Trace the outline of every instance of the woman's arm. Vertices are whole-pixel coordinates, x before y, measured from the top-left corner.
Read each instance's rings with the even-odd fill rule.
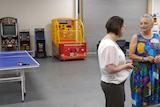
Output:
[[[111,74],[112,73],[114,73],[119,72],[125,69],[132,69],[134,66],[133,67],[132,63],[128,63],[121,65],[117,66],[114,64],[110,64],[106,66],[106,71]]]
[[[134,34],[131,39],[129,46],[129,50],[128,57],[134,61],[141,61],[145,60],[145,58],[137,55],[135,54],[137,46],[137,34]]]

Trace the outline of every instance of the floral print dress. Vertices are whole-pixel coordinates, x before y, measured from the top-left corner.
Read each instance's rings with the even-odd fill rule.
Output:
[[[131,90],[132,100],[132,107],[141,107],[154,104],[160,103],[160,66],[159,62],[158,64],[147,62],[133,62],[135,63],[135,67],[133,70],[131,74],[130,81]],[[137,44],[136,55],[144,57],[150,56],[154,56],[154,57],[158,54],[160,54],[160,43],[159,39],[160,39],[158,34],[154,33],[152,38],[150,39],[148,39],[144,38],[140,33],[136,36],[138,37],[137,42]]]

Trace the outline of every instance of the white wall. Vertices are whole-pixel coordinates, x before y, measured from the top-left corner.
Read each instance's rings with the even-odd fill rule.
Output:
[[[87,43],[87,51],[90,52],[95,53],[97,50],[97,45],[100,39],[101,40],[103,38],[106,33],[105,24],[109,17],[116,15],[118,15],[124,18],[125,23],[127,27],[126,32],[125,30],[124,36],[120,39],[125,39],[128,43],[131,39],[132,35],[139,32],[140,31],[139,24],[140,17],[145,13],[147,12],[147,0],[83,0],[83,21],[85,29],[85,40]]]
[[[34,29],[37,28],[45,28],[46,46],[47,56],[52,56],[51,25],[51,20],[55,18],[62,17],[76,17],[78,16],[77,11],[77,4],[76,4],[78,0],[0,0],[0,18],[10,16],[10,17],[14,17],[18,19],[18,22],[19,30],[28,29],[30,30],[31,38],[31,45],[33,50],[35,50]],[[146,12],[147,10],[147,5],[146,0],[140,0],[142,1],[136,0],[104,0],[83,0],[83,13],[83,17],[82,19],[84,24],[85,32],[85,40],[87,43],[87,52],[96,52],[96,46],[98,42],[106,32],[104,28],[104,26],[106,19],[112,15],[120,15],[124,17],[126,22],[127,28],[124,38],[129,38],[127,39],[129,42],[131,36],[134,31],[134,33],[138,32],[139,27],[138,24],[140,16]],[[160,1],[160,0],[154,0],[156,1]],[[119,9],[114,9],[117,8]]]
[[[159,7],[160,3],[160,0],[152,0],[152,14],[155,13],[160,13],[160,5]]]
[[[33,50],[35,50],[35,42],[34,29],[37,28],[45,28],[46,46],[47,55],[50,56],[52,56],[52,44],[51,28],[51,20],[55,18],[62,17],[74,17],[75,15],[75,8],[74,3],[75,5],[75,0],[0,0],[0,18],[5,17],[14,17],[18,19],[18,23],[19,31],[24,29],[28,29],[30,30],[31,40],[31,45]]]
[[[156,14],[156,16],[158,24],[155,24],[153,27],[153,31],[160,34],[160,9],[159,4],[160,6],[160,0],[150,0],[151,12],[152,15]]]

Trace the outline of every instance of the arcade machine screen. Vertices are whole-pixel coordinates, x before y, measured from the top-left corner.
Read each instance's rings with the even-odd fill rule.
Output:
[[[9,35],[7,36],[12,35],[10,36],[16,35],[16,30],[15,25],[3,25],[3,34],[4,36],[7,35],[5,36]]]
[[[36,33],[36,39],[39,40],[44,40],[45,39],[44,36],[44,32],[43,31],[39,31],[37,32]]]
[[[23,40],[28,40],[29,38],[29,33],[27,32],[21,32],[20,35],[20,39]]]

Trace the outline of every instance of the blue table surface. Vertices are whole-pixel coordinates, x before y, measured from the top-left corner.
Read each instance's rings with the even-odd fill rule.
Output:
[[[20,66],[19,63],[20,62],[24,64],[29,64],[27,65],[23,65],[26,66],[39,66],[39,63],[30,56],[29,53],[28,53],[25,51],[19,51],[17,52],[1,52],[0,55],[0,68],[4,68],[15,67],[19,67]]]

